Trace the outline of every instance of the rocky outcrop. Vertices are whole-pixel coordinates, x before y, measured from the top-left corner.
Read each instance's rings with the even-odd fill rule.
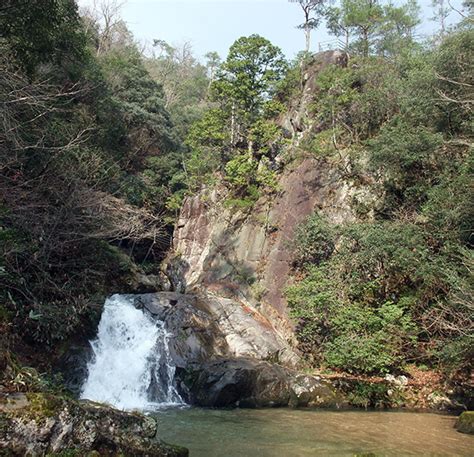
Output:
[[[170,335],[169,346],[173,362],[177,367],[184,368],[193,363],[203,363],[218,357],[234,358],[239,357],[252,357],[256,359],[283,363],[289,365],[296,365],[298,358],[289,345],[274,329],[269,321],[257,311],[236,300],[220,297],[211,293],[198,295],[184,294],[173,292],[161,292],[152,294],[130,295],[136,307],[143,308],[157,319],[163,321]]]
[[[286,338],[291,334],[286,318],[286,303],[283,295],[293,263],[292,244],[296,227],[316,210],[326,215],[334,223],[348,222],[356,218],[352,205],[354,199],[367,199],[367,191],[344,180],[338,170],[323,160],[306,158],[291,170],[284,173],[278,182],[281,190],[275,198],[264,197],[255,204],[251,214],[236,212],[223,206],[222,201],[226,198],[223,189],[215,189],[207,195],[201,194],[185,200],[174,235],[172,263],[179,263],[181,274],[180,285],[188,291],[199,290],[211,290],[221,295],[237,297],[249,306],[257,307]]]
[[[175,290],[182,292],[213,291],[217,294],[238,299],[250,307],[257,308],[287,341],[293,338],[292,326],[287,317],[286,303],[284,293],[292,267],[294,249],[292,245],[296,228],[315,211],[325,214],[332,223],[349,222],[358,218],[354,209],[354,201],[366,201],[371,195],[367,188],[348,179],[344,160],[337,166],[329,160],[306,154],[297,146],[302,136],[318,127],[310,124],[308,110],[318,93],[317,77],[321,70],[331,65],[348,66],[348,54],[341,51],[327,51],[315,55],[303,68],[302,95],[291,103],[288,110],[277,122],[293,139],[293,149],[285,151],[286,157],[292,156],[293,163],[287,163],[279,179],[278,186],[279,192],[273,195],[264,195],[256,202],[251,211],[239,211],[225,206],[227,192],[224,186],[217,186],[185,199],[175,230],[171,253],[168,260],[167,273]],[[280,163],[283,159],[277,155],[275,162]]]
[[[311,117],[309,110],[310,105],[313,102],[318,91],[317,77],[322,70],[330,65],[336,65],[342,67],[346,67],[349,61],[349,57],[348,53],[338,50],[328,50],[311,56],[302,69],[302,92],[300,97],[291,101],[289,108],[281,117],[280,124],[283,128],[294,137],[297,137],[299,132],[303,132],[309,127],[308,122]]]
[[[180,374],[188,391],[188,396],[193,404],[208,407],[228,407],[232,406],[249,407],[301,406],[340,407],[347,404],[329,382],[318,377],[301,374],[278,365],[247,358],[214,360],[195,367],[189,367],[185,372]]]
[[[122,412],[97,403],[83,401],[79,402],[47,394],[37,393],[31,394],[20,394],[2,398],[0,404],[0,448],[9,455],[30,455],[34,456],[55,455],[68,452],[72,455],[116,455],[125,455],[159,457],[184,457],[188,455],[187,449],[162,443],[157,437],[157,424],[153,418],[136,413]]]
[[[176,368],[176,386],[181,395],[188,403],[201,406],[237,406],[246,407],[269,406],[326,406],[337,407],[343,404],[343,400],[329,381],[324,381],[319,378],[300,374],[279,364],[295,365],[298,360],[297,356],[263,316],[238,301],[220,297],[212,294],[202,295],[189,295],[169,292],[129,296],[137,307],[142,308],[164,323],[169,335],[168,345],[171,357]]]

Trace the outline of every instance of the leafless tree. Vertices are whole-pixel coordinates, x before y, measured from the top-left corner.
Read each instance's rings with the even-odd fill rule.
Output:
[[[97,31],[98,35],[97,50],[97,55],[103,54],[110,49],[118,32],[123,34],[124,24],[120,14],[122,9],[127,0],[94,0],[92,6],[81,9],[81,14],[85,19],[86,27],[93,28]]]
[[[190,78],[191,74],[197,68],[197,62],[192,50],[192,46],[190,42],[185,42],[179,45],[171,45],[163,40],[154,40],[153,46],[150,57],[146,61],[146,66],[153,78],[162,84],[165,95],[165,106],[168,109],[180,102],[183,96],[183,82]]]
[[[60,124],[61,133],[56,135],[51,127],[59,116],[67,115],[68,110],[76,109],[82,97],[90,96],[90,87],[79,84],[60,85],[47,78],[32,81],[14,67],[6,49],[0,46],[0,91],[0,204],[3,224],[15,233],[22,233],[34,249],[25,253],[14,242],[1,244],[2,264],[8,274],[0,274],[0,286],[15,292],[33,304],[40,300],[38,293],[46,295],[50,292],[66,293],[67,272],[78,268],[84,260],[79,256],[93,239],[111,242],[129,241],[163,245],[164,227],[159,214],[127,204],[124,200],[102,190],[112,171],[117,169],[116,164],[87,147],[92,123],[88,123],[86,113],[84,122]],[[32,283],[41,285],[41,290],[32,291]],[[63,272],[56,278],[47,272]]]

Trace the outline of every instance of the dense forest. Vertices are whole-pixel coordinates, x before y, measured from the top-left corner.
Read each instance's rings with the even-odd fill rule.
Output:
[[[278,47],[257,34],[236,39],[224,60],[211,51],[201,63],[189,45],[174,46],[159,39],[144,47],[134,39],[113,2],[103,3],[100,9],[79,11],[74,0],[4,0],[0,6],[0,319],[3,381],[21,390],[49,382],[29,366],[46,372],[49,352],[60,352],[63,343],[83,334],[98,317],[104,297],[112,292],[129,290],[131,278],[138,272],[159,273],[183,199],[204,189],[224,185],[228,191],[225,205],[246,213],[262,195],[278,195],[278,175],[304,156],[315,156],[341,171],[348,180],[369,186],[373,199],[353,202],[359,220],[335,225],[316,212],[298,229],[294,245],[294,272],[286,293],[299,344],[308,365],[366,375],[402,372],[410,366],[441,371],[446,377],[469,376],[473,354],[473,148],[474,31],[472,3],[466,2],[455,26],[446,27],[444,2],[433,2],[440,31],[426,38],[415,35],[420,11],[414,0],[400,6],[374,0],[342,0],[337,7],[319,1],[301,26],[307,36],[308,49],[289,62]],[[337,45],[350,56],[348,65],[326,67],[318,76],[310,111],[297,132],[287,132],[278,121],[301,95],[303,74],[314,58],[309,51],[310,30],[325,22]]]

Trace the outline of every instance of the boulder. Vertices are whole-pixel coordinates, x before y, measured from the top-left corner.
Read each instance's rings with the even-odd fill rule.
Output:
[[[474,411],[465,411],[460,415],[455,424],[455,426],[456,430],[462,433],[470,434],[474,434]]]
[[[314,376],[303,375],[279,365],[250,358],[235,358],[215,360],[195,367],[190,367],[179,374],[187,391],[187,395],[191,404],[208,407],[248,407],[303,406],[340,407],[346,404],[330,383]]]
[[[75,451],[79,455],[125,455],[159,457],[188,457],[188,449],[167,444],[157,439],[157,424],[153,418],[136,413],[123,412],[104,405],[86,401],[77,401],[42,393],[16,395],[12,398],[4,397],[0,403],[0,449],[8,451],[8,455],[27,455],[42,456]]]

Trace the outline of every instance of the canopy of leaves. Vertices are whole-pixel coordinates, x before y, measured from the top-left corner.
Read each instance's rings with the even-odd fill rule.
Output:
[[[281,78],[286,67],[286,62],[280,49],[272,44],[266,39],[258,35],[252,35],[248,37],[241,37],[230,47],[228,57],[219,70],[213,87],[216,98],[225,103],[234,103],[252,119],[259,114],[263,104],[275,91],[276,84]]]

